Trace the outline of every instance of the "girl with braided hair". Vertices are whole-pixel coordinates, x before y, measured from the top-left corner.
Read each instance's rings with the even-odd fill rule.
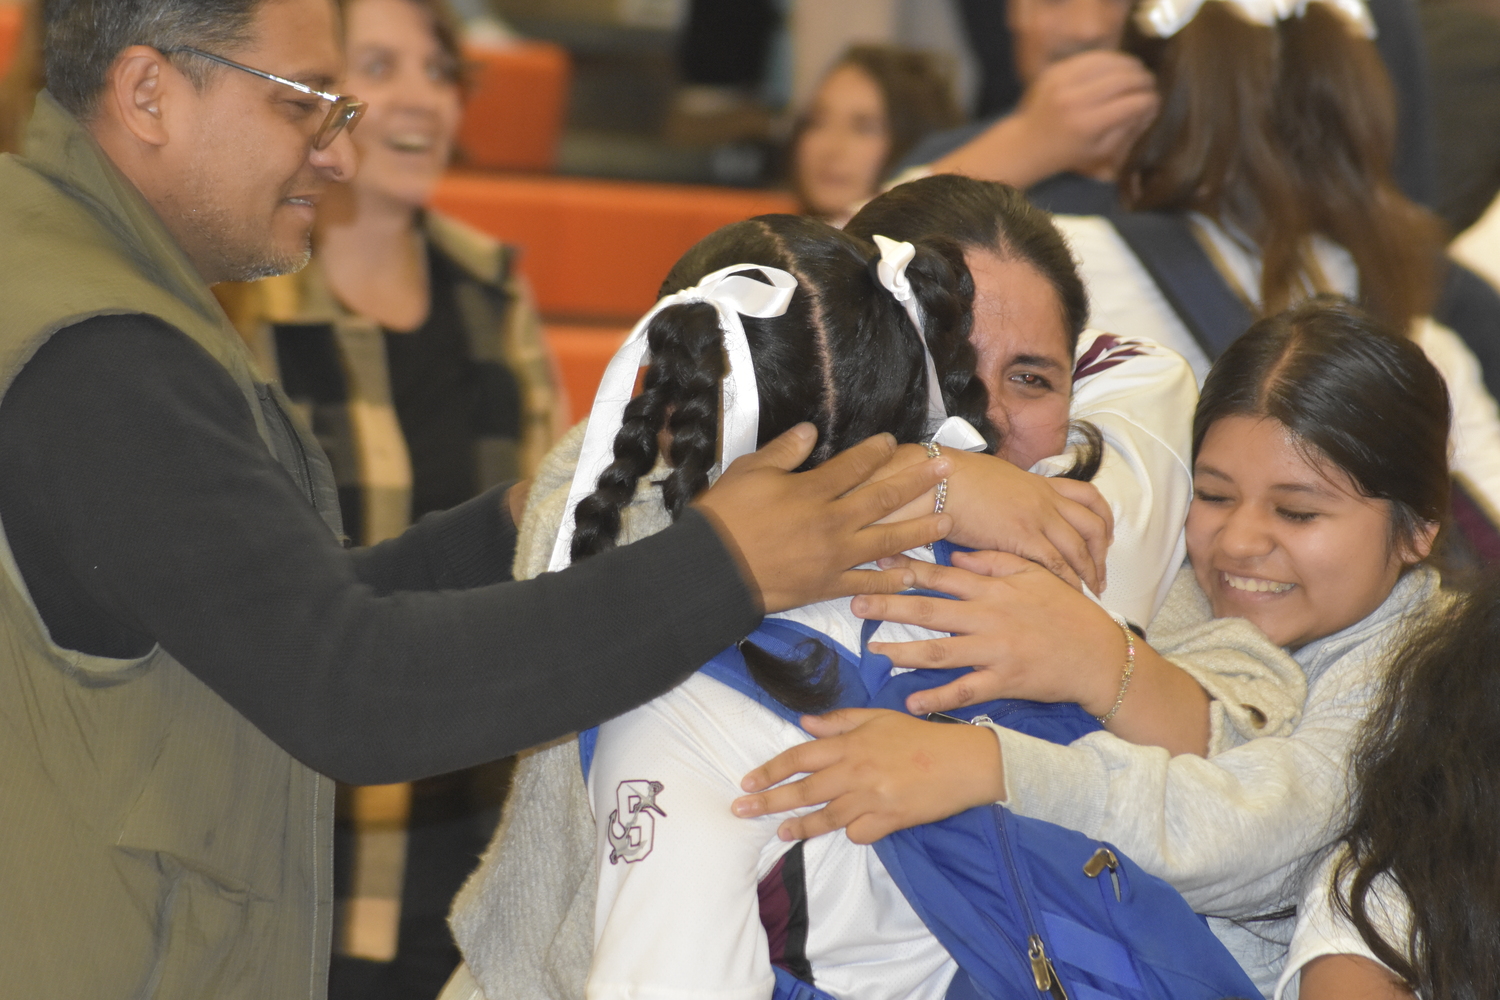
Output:
[[[765,705],[705,674],[696,674],[676,690],[599,728],[585,788],[575,743],[543,749],[521,763],[505,825],[477,875],[456,903],[453,925],[467,964],[450,984],[444,1000],[522,995],[559,997],[649,995],[663,989],[710,997],[769,994],[773,963],[806,976],[837,996],[941,997],[956,967],[901,894],[871,849],[828,837],[798,849],[776,839],[775,820],[747,821],[729,811],[744,771],[808,737]],[[866,241],[802,217],[768,216],[725,227],[688,252],[663,285],[665,296],[613,361],[586,427],[575,428],[542,465],[523,521],[516,571],[523,578],[637,540],[665,526],[737,453],[806,420],[819,429],[814,465],[848,442],[886,431],[899,441],[1004,452],[969,338],[973,284],[961,248],[945,241]],[[811,712],[830,706],[838,681],[831,644],[859,650],[862,623],[841,600],[808,606],[769,619],[822,637],[780,657],[747,642],[739,647],[758,689],[785,706]],[[1006,504],[955,488],[953,540],[993,549],[1005,531]],[[931,637],[924,627],[890,625],[878,633],[888,641]],[[1051,448],[1063,451],[1068,427],[1062,423]],[[651,622],[621,622],[621,628],[652,628]],[[650,351],[638,394],[636,372]]]

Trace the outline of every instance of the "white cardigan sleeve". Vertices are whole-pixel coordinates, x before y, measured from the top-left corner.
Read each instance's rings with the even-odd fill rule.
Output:
[[[1198,395],[1192,370],[1180,355],[1148,339],[1128,338],[1089,329],[1081,337],[1077,348],[1070,418],[1091,423],[1102,433],[1105,453],[1093,482],[1113,510],[1116,534],[1107,556],[1107,585],[1099,600],[1106,609],[1144,626],[1160,609],[1185,554],[1182,528],[1191,498],[1191,422]],[[1072,464],[1072,454],[1041,461],[1030,471],[1053,476]]]

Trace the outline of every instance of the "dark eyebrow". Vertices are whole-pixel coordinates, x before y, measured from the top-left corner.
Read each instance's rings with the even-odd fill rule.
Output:
[[[1065,366],[1053,358],[1043,355],[1021,354],[1013,357],[1010,362],[1010,366],[1019,365],[1056,370],[1063,370]]]
[[[1302,483],[1279,483],[1271,486],[1269,490],[1277,492],[1301,494],[1324,497],[1333,497],[1339,495],[1334,491],[1314,484]],[[1222,480],[1226,482],[1234,482],[1233,477],[1218,469],[1199,462],[1194,466],[1194,474],[1206,476]]]
[[[301,73],[279,74],[290,80],[297,82],[318,90],[328,91],[339,79],[320,70],[309,70]]]
[[[1333,491],[1316,485],[1301,483],[1284,483],[1272,485],[1271,491],[1286,492],[1316,496],[1332,497],[1338,495]]]

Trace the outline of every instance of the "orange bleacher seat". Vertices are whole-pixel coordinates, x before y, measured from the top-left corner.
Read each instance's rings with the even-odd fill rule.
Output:
[[[469,46],[465,55],[474,65],[474,81],[457,141],[467,164],[472,167],[547,172],[555,169],[558,143],[565,120],[572,65],[567,51],[557,45],[540,42],[525,42],[502,48]]]
[[[532,282],[542,311],[552,317],[629,325],[654,303],[661,282],[677,259],[699,239],[726,224],[760,214],[796,210],[791,196],[776,192],[577,179],[452,174],[440,184],[434,206],[522,250],[522,269]]]
[[[628,334],[629,329],[621,327],[546,324],[547,343],[557,361],[569,404],[572,422],[577,422],[588,415],[607,364]]]
[[[20,4],[0,2],[0,77],[8,71],[18,43],[23,23],[23,14],[26,8]]]

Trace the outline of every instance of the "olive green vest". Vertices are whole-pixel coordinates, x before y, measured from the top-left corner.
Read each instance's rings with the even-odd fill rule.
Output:
[[[28,595],[0,525],[0,997],[243,999],[322,998],[326,992],[331,906],[332,783],[297,762],[159,647],[137,660],[103,659],[53,645]],[[310,436],[283,419],[277,392],[258,383],[242,342],[155,213],[76,121],[45,93],[39,99],[23,158],[0,156],[0,398],[35,351],[56,331],[91,316],[142,312],[166,320],[208,351],[232,375],[267,445],[337,532],[337,501],[325,460]]]

